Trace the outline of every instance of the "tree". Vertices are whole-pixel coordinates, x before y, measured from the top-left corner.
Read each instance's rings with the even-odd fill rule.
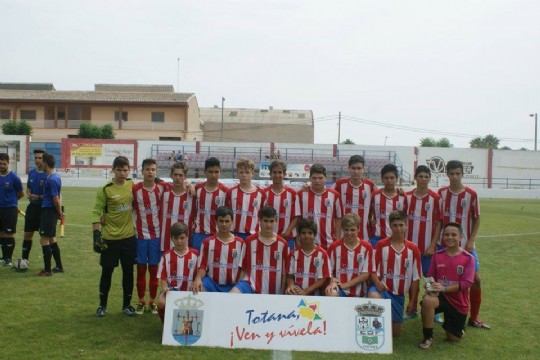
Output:
[[[88,123],[81,123],[79,128],[78,135],[79,138],[102,139],[114,139],[115,137],[114,130],[111,124],[107,124],[100,127],[96,125]]]
[[[434,138],[428,137],[426,138],[422,138],[420,141],[420,147],[434,147],[436,146],[436,142]]]
[[[422,138],[420,141],[420,147],[440,147],[449,148],[453,147],[453,144],[451,144],[449,139],[444,137],[440,139],[436,140],[434,138],[428,137],[426,138]]]
[[[506,146],[499,148],[499,150],[512,150],[510,147]]]
[[[441,138],[442,139],[437,140],[436,145],[437,147],[448,148],[452,148],[453,146],[453,144],[451,144],[449,139],[445,137]]]
[[[347,144],[354,145],[355,143],[355,142],[348,138],[346,139],[345,140],[340,143],[342,144]]]
[[[489,134],[484,137],[477,137],[470,141],[470,147],[473,148],[481,148],[498,149],[498,148],[500,141],[498,138],[491,134]]]
[[[6,135],[32,135],[33,129],[31,125],[25,120],[11,120],[2,124],[2,132]]]

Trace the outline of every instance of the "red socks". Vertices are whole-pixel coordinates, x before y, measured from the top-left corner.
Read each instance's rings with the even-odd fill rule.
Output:
[[[481,295],[481,288],[471,287],[470,290],[470,308],[471,306],[470,313],[470,318],[474,320],[478,320],[478,316],[479,314],[482,296]]]
[[[146,286],[146,279],[147,265],[145,264],[138,264],[137,267],[137,282],[136,280],[137,291],[139,299],[143,299],[145,298]]]

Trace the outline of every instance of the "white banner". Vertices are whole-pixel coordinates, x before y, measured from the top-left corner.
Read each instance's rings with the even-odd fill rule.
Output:
[[[172,291],[167,293],[167,303],[163,333],[162,344],[176,346],[214,346],[228,348],[248,348],[270,350],[281,350],[364,353],[392,353],[392,329],[390,300],[384,300],[361,298],[339,298],[308,296],[228,294],[216,293],[201,293],[194,295],[190,292],[176,292]]]
[[[309,172],[312,164],[295,164],[287,163],[287,170],[284,178],[291,179],[305,179],[309,178]],[[272,162],[259,162],[259,178],[270,178],[269,166]]]

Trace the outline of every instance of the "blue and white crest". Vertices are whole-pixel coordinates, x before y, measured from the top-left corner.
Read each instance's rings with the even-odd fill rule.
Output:
[[[408,269],[410,265],[410,259],[406,259],[404,263],[405,268]]]
[[[187,209],[189,205],[188,201],[185,201],[183,204],[183,208],[186,209]]]
[[[286,209],[289,205],[289,203],[288,199],[286,199],[283,201],[283,205]]]
[[[326,207],[330,207],[331,205],[331,201],[330,199],[326,199],[325,201],[325,205]]]
[[[467,199],[462,199],[460,205],[461,203],[461,207],[463,208],[467,207],[468,201],[467,203]]]
[[[254,200],[253,202],[253,206],[254,208],[258,208],[259,202],[258,200]]]
[[[363,190],[362,192],[362,196],[365,200],[367,198],[367,194],[365,190]]]
[[[458,275],[462,275],[464,271],[464,267],[462,265],[458,265],[457,268],[457,273]]]
[[[274,258],[275,260],[279,260],[281,259],[281,255],[280,251],[275,251],[274,254]]]
[[[363,256],[362,254],[358,254],[357,256],[357,260],[361,265],[363,261]]]
[[[238,256],[238,251],[239,250],[235,249],[232,251],[232,255],[233,259],[236,259]]]
[[[318,268],[319,266],[320,268],[321,263],[321,259],[317,258],[315,258],[313,264],[314,262],[314,266]]]
[[[426,211],[430,211],[431,207],[431,204],[427,203],[426,205],[425,203],[425,209]]]
[[[204,312],[202,309],[204,303],[190,295],[186,297],[176,300],[174,304],[173,317],[171,332],[173,337],[180,345],[188,346],[197,342],[201,337],[203,329],[202,324],[203,324]]]
[[[195,261],[193,260],[189,260],[188,263],[188,269],[193,269],[195,265]]]

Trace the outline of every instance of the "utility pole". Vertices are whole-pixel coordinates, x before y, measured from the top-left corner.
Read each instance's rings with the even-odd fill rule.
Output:
[[[221,136],[220,141],[223,142],[223,138],[224,124],[224,103],[225,99],[226,98],[222,97],[221,115]]]
[[[341,121],[341,112],[339,112],[338,129],[338,140],[337,144],[339,145],[341,143],[340,138]]]

